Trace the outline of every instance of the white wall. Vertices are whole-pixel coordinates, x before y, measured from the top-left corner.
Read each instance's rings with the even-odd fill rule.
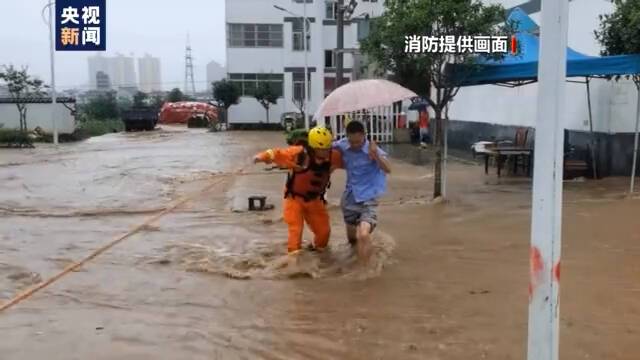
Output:
[[[537,103],[537,84],[532,84],[514,89],[490,85],[462,88],[451,105],[450,114],[451,119],[477,122],[482,122],[507,125],[535,126]],[[634,128],[634,119],[636,100],[635,88],[628,82],[615,83],[597,79],[591,81],[591,95],[594,130],[602,132],[632,132]],[[608,0],[590,0],[570,2],[569,46],[575,50],[588,55],[599,55],[600,47],[593,33],[600,23],[597,15],[612,12],[613,6]],[[586,89],[585,84],[567,83],[567,101],[565,121],[566,129],[589,131]],[[523,1],[508,1],[490,0],[486,2],[501,3],[507,8]],[[532,19],[539,24],[540,14],[531,14]]]
[[[613,90],[610,100],[610,114],[611,122],[610,127],[612,133],[623,132],[634,132],[635,128],[636,110],[637,106],[638,96],[636,88],[632,81],[622,81],[612,86]]]
[[[29,131],[38,127],[42,128],[44,132],[53,133],[52,112],[52,103],[44,104],[27,104],[27,124]],[[58,132],[62,134],[71,134],[75,129],[75,119],[67,108],[62,104],[56,104],[54,112],[57,123]],[[10,104],[2,103],[0,106],[0,123],[3,129],[19,129],[19,114],[15,104]],[[73,108],[73,103],[67,105]]]
[[[241,97],[240,103],[229,108],[229,123],[258,123],[262,122],[266,123],[266,111],[255,98],[249,97]],[[283,112],[284,106],[284,99],[279,99],[277,104],[270,107],[269,112],[269,123],[276,123],[280,122],[280,117]]]

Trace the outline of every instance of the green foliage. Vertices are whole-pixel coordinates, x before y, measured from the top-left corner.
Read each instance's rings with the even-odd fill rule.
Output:
[[[308,133],[306,129],[295,129],[286,133],[286,141],[288,145],[298,145],[304,143],[306,143],[308,138]]]
[[[33,147],[32,140],[27,132],[25,131],[14,129],[0,129],[0,147]]]
[[[257,101],[265,108],[267,117],[267,123],[269,123],[269,109],[272,104],[277,104],[278,94],[274,90],[269,84],[265,82],[260,82],[255,92],[254,96]]]
[[[117,105],[118,111],[120,114],[131,109],[133,106],[133,102],[130,98],[123,96],[117,98]]]
[[[169,102],[178,102],[185,101],[188,99],[187,98],[182,92],[179,88],[175,88],[171,90],[167,96],[166,101]]]
[[[387,76],[392,80],[412,90],[426,99],[435,111],[435,136],[437,148],[436,152],[434,197],[441,196],[441,181],[442,155],[444,147],[443,136],[443,116],[447,105],[456,95],[459,89],[454,83],[450,73],[444,71],[446,64],[474,64],[475,54],[467,53],[454,54],[425,52],[421,53],[406,53],[405,48],[405,40],[408,35],[429,36],[440,38],[445,36],[510,35],[514,32],[514,24],[506,22],[505,9],[499,5],[483,5],[480,0],[386,0],[384,14],[373,20],[370,34],[361,47],[366,55],[373,60],[381,71],[378,75]],[[470,66],[469,74],[456,74],[456,78],[470,75],[476,67]],[[496,54],[491,57],[498,58],[504,55]],[[438,91],[432,92],[433,87]]]
[[[225,79],[212,83],[213,87],[213,96],[216,101],[226,110],[232,106],[238,103],[240,98],[240,92],[236,85],[232,82]]]
[[[134,95],[133,100],[133,106],[136,107],[141,107],[146,106],[149,99],[149,95],[143,92],[139,91]]]
[[[274,90],[272,86],[265,82],[260,82],[255,92],[254,96],[259,103],[267,110],[271,104],[277,104],[278,94]]]
[[[497,25],[506,22],[505,11],[500,5],[485,6],[478,0],[390,0],[385,2],[386,11],[382,16],[374,19],[369,37],[363,41],[362,48],[392,80],[427,98],[435,109],[442,111],[448,102],[455,96],[457,89],[452,85],[447,75],[442,71],[446,63],[461,64],[471,64],[476,54],[466,53],[455,54],[426,52],[417,54],[405,52],[405,37],[411,35],[440,37],[450,35],[458,36],[495,35],[508,35],[513,32],[513,24]],[[443,89],[440,96],[430,96],[430,86]]]
[[[614,0],[615,9],[612,13],[599,16],[600,22],[599,29],[594,31],[596,38],[602,46],[601,55],[606,56],[632,54],[640,54],[640,1],[636,0]],[[633,76],[635,84],[640,88],[640,73]],[[619,80],[621,76],[616,76],[615,79]],[[627,80],[630,77],[626,76]]]
[[[98,136],[103,135],[108,133],[119,132],[124,131],[124,124],[120,119],[116,118],[109,119],[104,119],[100,120],[94,119],[90,119],[79,123],[78,130],[81,132],[86,133],[87,136]]]
[[[3,66],[3,70],[0,73],[0,78],[6,85],[11,97],[17,106],[20,118],[20,131],[26,132],[28,128],[26,115],[27,111],[27,102],[31,99],[44,96],[45,95],[42,89],[46,87],[41,80],[31,77],[28,73],[28,68],[24,67],[20,70],[15,69],[13,65]]]
[[[150,100],[150,106],[156,110],[158,110],[159,111],[163,105],[165,101],[162,96],[156,95],[157,96],[153,96]]]
[[[105,120],[119,117],[119,104],[114,94],[112,93],[107,93],[90,99],[88,103],[84,105],[79,109],[81,113],[81,119],[86,119]]]

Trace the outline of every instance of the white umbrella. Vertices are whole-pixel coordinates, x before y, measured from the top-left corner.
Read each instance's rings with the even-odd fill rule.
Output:
[[[332,92],[322,103],[319,107],[314,116],[314,121],[320,119],[326,116],[331,116],[356,111],[383,106],[388,106],[398,101],[417,97],[418,95],[412,91],[390,81],[379,79],[367,79],[354,81],[341,86]]]

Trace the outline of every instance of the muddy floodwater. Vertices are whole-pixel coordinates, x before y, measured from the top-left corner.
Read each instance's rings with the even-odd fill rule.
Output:
[[[359,268],[345,237],[338,204],[345,178],[342,172],[335,174],[328,198],[333,229],[329,253],[304,252],[299,267],[279,267],[286,246],[286,227],[280,216],[284,174],[250,162],[254,153],[269,146],[285,145],[281,132],[232,132],[218,133],[169,127],[151,132],[107,135],[76,144],[42,145],[30,150],[0,150],[0,303],[51,276],[187,196],[190,200],[93,260],[0,315],[0,360],[139,359],[520,359],[526,358],[531,186],[529,178],[485,176],[483,167],[465,160],[448,162],[448,203],[430,204],[433,175],[428,152],[400,147],[389,149],[410,161],[394,160],[388,195],[382,199],[373,260],[366,269]],[[610,178],[605,180],[564,182],[560,352],[562,359],[640,359],[640,200],[626,197],[627,178]],[[247,196],[263,194],[276,209],[262,212],[247,212]]]

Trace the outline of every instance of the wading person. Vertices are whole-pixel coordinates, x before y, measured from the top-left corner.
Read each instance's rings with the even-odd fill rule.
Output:
[[[314,234],[313,250],[324,250],[328,244],[330,236],[330,219],[326,207],[324,195],[330,183],[330,175],[336,169],[342,167],[342,158],[340,152],[332,149],[333,136],[328,129],[321,127],[315,127],[309,131],[307,141],[301,145],[296,145],[281,149],[277,148],[267,150],[255,156],[254,163],[263,162],[269,164],[275,164],[280,167],[289,169],[285,189],[283,208],[283,217],[288,226],[288,250],[289,260],[295,263],[301,247],[303,230],[305,221]]]
[[[386,192],[386,176],[391,170],[387,155],[374,141],[367,140],[363,124],[357,121],[351,121],[347,126],[346,131],[347,137],[334,143],[334,148],[339,150],[342,156],[343,166],[347,173],[347,184],[341,200],[341,206],[346,227],[349,243],[357,247],[358,256],[363,265],[367,264],[372,253],[371,234],[378,223],[377,212],[378,199]]]

